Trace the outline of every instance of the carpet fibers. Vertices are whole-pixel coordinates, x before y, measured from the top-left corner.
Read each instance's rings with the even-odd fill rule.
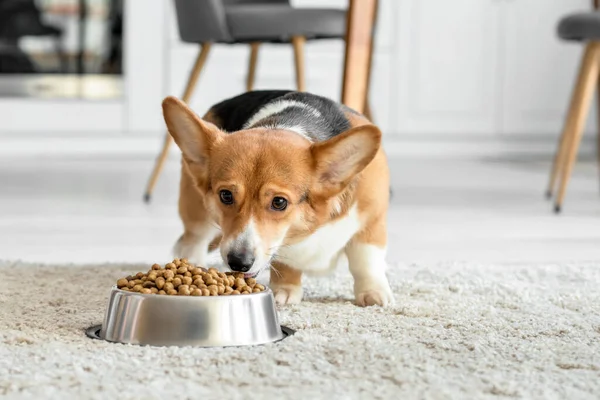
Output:
[[[110,399],[191,398],[258,399],[387,399],[506,398],[569,399],[600,398],[600,264],[530,265],[488,265],[456,264],[391,266],[389,274],[397,305],[384,309],[377,307],[363,309],[352,305],[352,280],[344,268],[331,277],[307,279],[304,303],[279,309],[282,323],[298,331],[295,335],[276,344],[254,347],[205,349],[197,348],[159,348],[114,344],[86,338],[84,329],[102,320],[110,285],[121,275],[148,269],[141,265],[49,266],[0,262],[0,397],[13,398]]]

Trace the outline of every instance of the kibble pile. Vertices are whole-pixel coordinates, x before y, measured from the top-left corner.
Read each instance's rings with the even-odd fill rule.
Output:
[[[155,263],[147,273],[140,272],[133,276],[122,278],[117,281],[117,287],[122,290],[147,294],[190,296],[208,296],[248,294],[264,291],[265,287],[252,278],[245,279],[243,273],[220,272],[214,268],[207,269],[189,264],[187,260],[177,258],[163,267]]]

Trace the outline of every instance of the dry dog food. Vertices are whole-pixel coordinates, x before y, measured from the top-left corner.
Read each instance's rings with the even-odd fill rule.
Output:
[[[117,281],[117,287],[122,290],[147,294],[190,296],[208,296],[248,294],[264,291],[265,287],[252,278],[245,278],[243,273],[220,272],[214,268],[207,269],[190,264],[186,259],[176,259],[162,267],[155,263],[147,273],[140,272],[135,275],[128,276]]]

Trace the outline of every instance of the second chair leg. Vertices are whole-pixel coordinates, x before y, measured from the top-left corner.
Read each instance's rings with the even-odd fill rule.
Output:
[[[374,122],[373,120],[372,111],[370,106],[370,102],[368,96],[367,97],[365,101],[364,115],[369,121]]]
[[[596,155],[597,159],[596,162],[597,162],[599,177],[600,175],[600,130],[599,130],[596,135]],[[600,102],[600,97],[598,101]]]
[[[305,83],[305,69],[304,50],[306,39],[302,36],[293,36],[292,39],[292,43],[294,50],[297,90],[302,92],[306,90]]]
[[[546,197],[550,200],[553,196],[554,192],[558,179],[557,179],[564,165],[564,161],[566,157],[567,148],[570,141],[570,136],[573,132],[572,127],[572,119],[573,113],[569,111],[566,118],[562,132],[560,136],[556,152],[552,164],[550,177],[546,193]],[[576,95],[576,88],[574,88],[571,102]]]
[[[250,50],[249,63],[247,79],[246,84],[246,91],[252,91],[254,87],[255,78],[256,72],[256,68],[258,57],[258,52],[260,44],[259,42],[254,42],[250,44]]]
[[[597,108],[597,124],[596,145],[596,151],[598,170],[600,176],[600,75],[598,80],[596,92]]]
[[[198,80],[200,74],[206,61],[209,52],[211,47],[211,43],[204,43],[202,45],[189,76],[187,84],[182,97],[183,102],[188,103],[192,95]],[[168,151],[172,141],[171,135],[167,132],[165,136],[162,149],[157,159],[149,180],[144,197],[145,202],[149,202],[156,183],[161,172],[168,155]]]
[[[577,155],[585,123],[590,107],[600,71],[600,42],[590,42],[586,47],[579,74],[576,86],[571,102],[569,111],[566,133],[564,140],[564,148],[562,156],[559,161],[560,184],[555,204],[555,210],[558,214],[561,210],[567,187]]]

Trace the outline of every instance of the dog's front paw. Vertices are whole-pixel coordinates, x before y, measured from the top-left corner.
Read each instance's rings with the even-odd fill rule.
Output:
[[[272,289],[274,294],[276,303],[280,305],[293,304],[297,304],[301,302],[303,296],[303,292],[302,287],[297,285],[284,284],[282,285],[272,285]]]
[[[186,237],[182,235],[175,244],[172,251],[174,257],[185,258],[189,260],[190,262],[202,265],[204,266],[207,252],[203,242],[198,239]]]
[[[385,307],[394,304],[394,297],[388,283],[386,282],[382,284],[368,285],[362,287],[358,286],[355,290],[356,305],[363,307],[377,305]]]

